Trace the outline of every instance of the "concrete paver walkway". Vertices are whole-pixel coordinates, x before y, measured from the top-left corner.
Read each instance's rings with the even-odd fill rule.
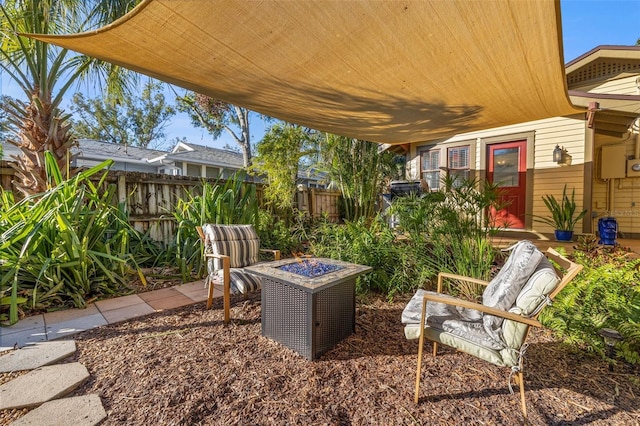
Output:
[[[201,302],[206,300],[208,291],[202,280],[194,282],[157,290],[100,301],[89,305],[84,309],[72,309],[30,316],[9,327],[0,327],[0,351],[23,347],[28,344],[53,340],[68,336],[103,325],[115,323],[164,310]],[[219,297],[223,294],[217,285],[214,290],[214,297]]]
[[[92,394],[50,401],[31,411],[11,424],[13,426],[40,426],[44,425],[51,426],[92,426],[98,424],[107,417],[99,396]]]
[[[74,340],[65,340],[63,341],[41,342],[26,346],[20,350],[8,352],[0,357],[0,373],[30,370],[55,363],[68,357],[75,353],[76,347]]]
[[[0,386],[0,410],[38,406],[45,402],[62,397],[78,387],[89,377],[89,373],[85,366],[79,363],[68,363],[42,367],[14,379]]]

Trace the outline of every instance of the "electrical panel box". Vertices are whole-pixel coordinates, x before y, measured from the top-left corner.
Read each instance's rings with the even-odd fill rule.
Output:
[[[640,176],[640,159],[632,159],[627,161],[627,177],[636,177]]]
[[[610,145],[602,147],[600,174],[600,179],[607,179],[622,178],[626,177],[626,148],[622,145]]]

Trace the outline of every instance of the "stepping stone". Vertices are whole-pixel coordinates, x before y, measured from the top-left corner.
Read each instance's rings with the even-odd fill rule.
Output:
[[[87,369],[81,363],[68,363],[42,367],[12,380],[0,386],[0,410],[38,406],[47,401],[58,398],[68,394],[82,384],[89,376]]]
[[[76,346],[73,340],[66,341],[42,342],[28,345],[18,350],[13,351],[0,357],[0,373],[10,372],[24,370],[30,370],[54,363],[70,356],[76,351]]]
[[[78,426],[91,426],[99,424],[107,415],[103,407],[99,396],[95,394],[60,399],[48,402],[31,411],[11,424],[14,426],[42,426],[46,425],[55,426],[65,426],[69,425]]]

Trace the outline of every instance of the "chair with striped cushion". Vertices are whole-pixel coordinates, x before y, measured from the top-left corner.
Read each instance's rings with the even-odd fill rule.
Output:
[[[243,268],[259,262],[259,251],[271,252],[276,260],[280,259],[280,251],[261,249],[258,236],[252,225],[228,225],[206,224],[197,229],[204,244],[208,270],[206,281],[209,289],[208,296],[207,309],[211,308],[213,300],[213,282],[222,281],[223,285],[223,296],[224,318],[225,324],[230,322],[230,294],[247,294],[260,289],[261,283],[260,278],[247,272]]]

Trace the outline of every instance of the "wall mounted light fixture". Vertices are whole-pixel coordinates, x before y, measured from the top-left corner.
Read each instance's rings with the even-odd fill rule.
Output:
[[[557,144],[553,151],[553,161],[557,163],[558,163],[562,162],[563,156],[563,149],[558,146]]]

